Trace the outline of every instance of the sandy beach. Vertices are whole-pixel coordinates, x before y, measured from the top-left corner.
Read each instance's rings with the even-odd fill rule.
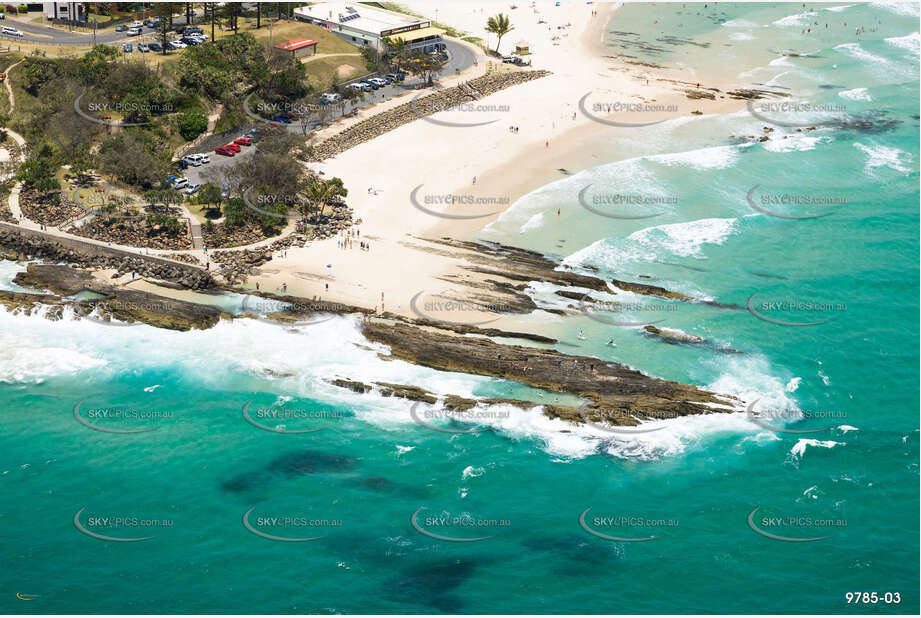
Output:
[[[552,75],[503,90],[480,100],[475,110],[452,110],[407,124],[313,167],[325,175],[342,177],[349,192],[347,202],[354,210],[358,236],[314,242],[309,246],[280,253],[243,287],[271,292],[286,290],[287,294],[389,311],[412,317],[411,299],[435,294],[456,299],[468,298],[477,276],[464,269],[463,261],[443,251],[433,252],[423,238],[469,239],[522,196],[558,178],[561,168],[573,173],[602,162],[591,147],[616,131],[631,130],[602,124],[578,110],[580,98],[591,92],[594,99],[675,106],[668,118],[697,112],[714,113],[740,108],[744,104],[736,100],[689,100],[673,81],[682,77],[649,67],[632,66],[606,54],[602,41],[603,31],[618,5],[563,4],[543,3],[510,11],[506,3],[479,10],[462,4],[439,9],[438,20],[487,40],[483,27],[488,16],[505,11],[516,28],[502,40],[501,52],[508,53],[522,38],[530,44],[532,69],[548,69]],[[480,49],[477,65],[462,74],[441,79],[443,87],[484,74],[490,60]],[[496,315],[474,309],[456,313],[458,322],[492,318]],[[406,94],[363,113],[363,118],[409,100]],[[618,122],[650,121],[648,112],[617,114]],[[436,202],[449,194],[467,202],[446,208]],[[323,130],[318,141],[343,129],[348,122]],[[411,9],[434,17],[434,9],[417,2]],[[440,218],[424,210],[472,218]],[[702,86],[726,88],[725,84],[710,82]],[[361,240],[370,243],[370,250],[359,249]]]

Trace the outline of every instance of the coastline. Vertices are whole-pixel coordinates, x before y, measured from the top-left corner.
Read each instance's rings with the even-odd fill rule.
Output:
[[[549,69],[551,75],[494,93],[478,101],[491,110],[507,110],[498,119],[494,111],[449,110],[400,126],[312,167],[323,174],[342,178],[349,191],[348,202],[354,211],[358,236],[314,242],[310,246],[279,252],[240,288],[246,290],[282,291],[299,297],[360,306],[373,311],[388,311],[412,318],[411,300],[422,291],[437,291],[458,298],[472,298],[470,286],[477,287],[483,280],[470,272],[463,258],[420,251],[419,238],[450,238],[469,241],[523,196],[561,177],[560,168],[571,174],[611,160],[600,149],[610,137],[631,129],[602,125],[579,110],[579,98],[597,86],[599,74],[605,77],[604,90],[623,100],[670,105],[685,112],[722,113],[742,108],[742,100],[691,100],[674,85],[675,74],[631,66],[607,55],[602,36],[620,5],[600,5],[598,16],[591,16],[597,5],[565,6],[556,18],[570,25],[566,35],[552,42],[541,25],[516,22],[516,35],[531,40],[535,69]],[[469,218],[438,218],[418,207],[420,201],[456,195],[470,201],[485,200],[490,205],[440,207],[438,213]],[[458,317],[474,321],[491,317],[475,309]],[[404,97],[383,103],[375,113],[407,101]],[[351,241],[353,249],[340,249],[339,240]],[[359,242],[370,242],[371,251],[360,251]],[[445,86],[457,83],[458,77],[443,79]],[[724,84],[710,83],[706,86],[726,89]],[[479,63],[489,61],[481,54]],[[444,126],[440,122],[465,126]]]

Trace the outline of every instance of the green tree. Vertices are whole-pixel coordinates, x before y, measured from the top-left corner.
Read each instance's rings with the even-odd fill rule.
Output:
[[[508,16],[502,13],[498,13],[496,16],[488,18],[486,27],[486,31],[497,35],[498,37],[495,51],[498,55],[502,37],[515,29],[511,24]]]
[[[154,15],[159,18],[159,23],[157,28],[159,41],[162,48],[162,54],[166,54],[169,41],[168,38],[169,33],[172,28],[172,21],[174,10],[174,3],[170,2],[155,3]]]
[[[178,129],[183,138],[189,142],[207,130],[208,120],[204,112],[200,110],[190,110],[181,114],[178,119]]]
[[[214,206],[219,205],[222,200],[222,193],[220,187],[216,184],[212,182],[206,182],[199,189],[197,198],[199,203],[210,206],[207,210],[212,210]]]
[[[386,36],[383,40],[389,51],[389,53],[399,69],[409,54],[409,48],[407,42],[401,37],[391,38]]]

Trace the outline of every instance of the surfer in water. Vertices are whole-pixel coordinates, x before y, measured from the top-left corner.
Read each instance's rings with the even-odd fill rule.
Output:
[[[610,341],[609,339],[608,345],[612,347],[616,347],[616,344],[612,338]]]

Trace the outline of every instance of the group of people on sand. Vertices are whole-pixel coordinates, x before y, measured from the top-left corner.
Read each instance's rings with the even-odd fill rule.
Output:
[[[360,238],[360,229],[354,228],[344,232],[342,236],[337,242],[337,247],[341,249],[350,249],[354,248],[355,240]],[[365,251],[370,251],[370,243],[359,240],[358,242],[360,250]]]

